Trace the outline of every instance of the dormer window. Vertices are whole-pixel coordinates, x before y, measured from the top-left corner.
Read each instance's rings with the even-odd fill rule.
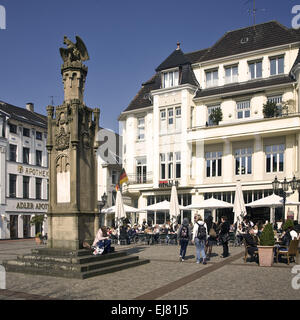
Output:
[[[167,88],[177,86],[179,85],[179,71],[177,70],[172,70],[174,71],[164,72],[163,75],[163,88]]]

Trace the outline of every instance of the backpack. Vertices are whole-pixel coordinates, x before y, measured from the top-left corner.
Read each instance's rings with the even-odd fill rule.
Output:
[[[181,238],[187,239],[188,237],[188,227],[182,226],[181,231],[181,235],[180,233]]]
[[[205,224],[200,225],[197,223],[198,224],[198,228],[197,237],[199,240],[206,240],[206,229],[204,225]]]

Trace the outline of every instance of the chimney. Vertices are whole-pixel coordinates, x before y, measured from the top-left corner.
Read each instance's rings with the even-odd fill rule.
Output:
[[[27,103],[26,106],[26,110],[31,111],[29,112],[34,112],[34,104],[32,103]]]

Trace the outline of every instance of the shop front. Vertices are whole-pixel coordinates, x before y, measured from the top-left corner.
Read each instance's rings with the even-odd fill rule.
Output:
[[[2,223],[1,224],[1,239],[16,239],[31,238],[35,237],[36,233],[41,232],[43,235],[47,233],[47,222],[46,215],[48,208],[48,202],[41,200],[28,200],[24,201],[23,199],[7,199],[7,203],[5,215],[1,216]],[[37,216],[43,216],[45,220],[39,219],[43,222],[33,224],[31,223],[32,219]]]

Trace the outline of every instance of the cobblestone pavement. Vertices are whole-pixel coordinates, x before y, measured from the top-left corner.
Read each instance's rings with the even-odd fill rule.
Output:
[[[210,261],[206,266],[195,263],[195,247],[189,245],[185,262],[179,262],[179,247],[174,245],[157,245],[153,246],[137,245],[130,246],[117,246],[116,250],[128,249],[129,254],[137,255],[141,258],[150,259],[151,263],[133,268],[84,280],[68,279],[44,276],[26,275],[18,273],[6,273],[6,284],[7,290],[0,291],[0,300],[30,300],[43,299],[76,300],[131,300],[146,297],[150,299],[179,300],[219,299],[223,300],[230,299],[245,299],[249,300],[264,299],[280,300],[285,299],[295,299],[300,300],[300,291],[292,288],[291,283],[293,275],[291,270],[295,263],[288,266],[284,263],[275,264],[270,268],[259,267],[255,262],[244,264],[242,257],[244,247],[230,247],[231,258],[224,259],[220,258],[222,247],[214,247],[214,253]],[[0,262],[7,259],[14,259],[20,254],[29,253],[31,249],[37,247],[33,240],[26,241],[0,241]]]

